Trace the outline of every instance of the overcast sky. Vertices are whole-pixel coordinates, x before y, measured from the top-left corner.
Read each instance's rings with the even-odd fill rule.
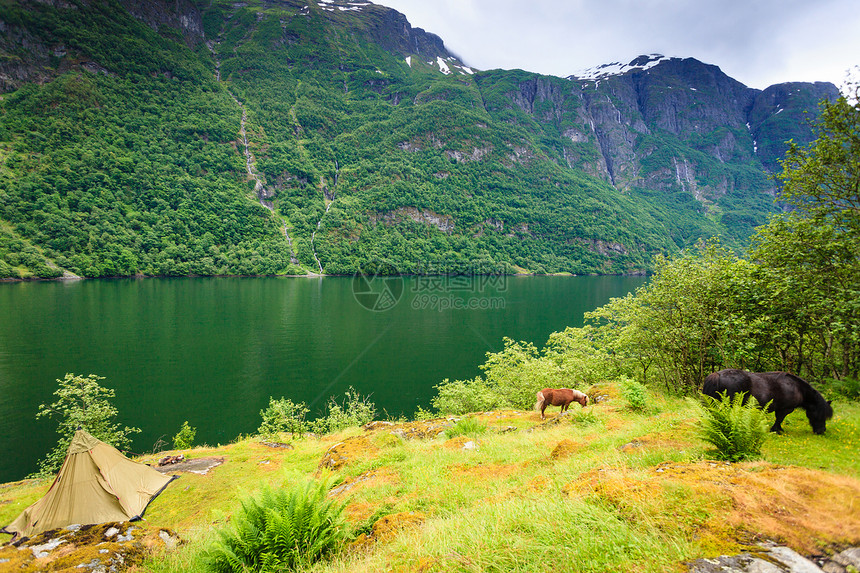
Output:
[[[655,53],[678,57],[691,57],[720,67],[725,73],[748,86],[761,89],[776,83],[792,81],[829,81],[843,86],[848,70],[860,65],[860,0],[372,0],[404,13],[412,25],[441,36],[447,48],[467,64],[479,69],[516,68],[551,75],[566,76],[586,68],[619,61],[625,64],[639,55]]]

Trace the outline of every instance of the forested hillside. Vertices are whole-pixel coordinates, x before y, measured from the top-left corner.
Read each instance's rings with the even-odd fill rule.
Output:
[[[469,265],[508,272],[634,273],[648,270],[653,254],[672,252],[717,233],[738,247],[775,207],[768,172],[776,169],[787,138],[803,143],[812,139],[810,127],[798,118],[838,92],[832,84],[787,84],[760,91],[748,88],[701,61],[647,56],[611,74],[608,69],[564,79],[514,70],[475,71],[447,52],[440,38],[410,26],[402,14],[368,2],[325,0],[141,2],[137,0],[63,0],[46,2],[0,1],[0,236],[0,277],[256,274],[352,273],[368,260],[385,259],[406,273]]]

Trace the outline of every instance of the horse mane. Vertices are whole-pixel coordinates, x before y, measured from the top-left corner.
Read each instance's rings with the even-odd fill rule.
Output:
[[[816,389],[808,382],[802,378],[791,373],[785,372],[785,375],[796,383],[801,390],[804,397],[804,402],[803,406],[807,411],[812,410],[819,414],[823,414],[826,419],[830,419],[834,413],[830,404],[817,389]]]

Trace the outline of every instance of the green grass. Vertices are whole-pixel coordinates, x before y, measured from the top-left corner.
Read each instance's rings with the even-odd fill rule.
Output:
[[[462,450],[462,438],[404,439],[382,430],[369,434],[356,427],[328,436],[295,440],[291,451],[268,448],[249,438],[218,448],[195,448],[191,457],[224,456],[227,461],[204,477],[186,473],[154,502],[146,514],[149,525],[174,529],[189,542],[173,553],[150,557],[140,570],[161,573],[201,570],[203,552],[214,540],[214,529],[228,526],[242,499],[256,494],[262,486],[288,487],[319,475],[319,463],[327,449],[349,438],[368,435],[350,454],[350,461],[333,475],[346,489],[334,499],[346,503],[345,515],[351,534],[368,533],[380,517],[396,521],[400,515],[420,515],[420,519],[360,548],[348,549],[310,568],[319,572],[364,571],[684,571],[682,563],[701,557],[741,551],[745,535],[733,510],[733,489],[721,489],[731,481],[706,473],[726,468],[739,478],[762,479],[774,465],[788,467],[772,474],[783,476],[795,466],[828,472],[815,475],[860,494],[860,465],[854,453],[860,449],[860,404],[837,403],[825,436],[813,436],[802,410],[787,417],[784,436],[770,435],[764,444],[762,463],[721,465],[706,460],[709,445],[696,436],[697,406],[693,401],[655,395],[646,414],[631,412],[620,397],[588,406],[577,420],[568,413],[558,424],[543,424],[538,413],[507,411],[472,415],[469,423],[485,427],[476,450]],[[0,486],[5,504],[0,504],[0,520],[8,522],[50,484],[46,482]],[[839,506],[849,536],[860,544],[859,510]],[[790,511],[814,518],[812,496],[827,504],[827,496],[812,492]],[[809,536],[823,552],[836,543],[831,533],[815,530]],[[563,445],[567,455],[552,454]]]

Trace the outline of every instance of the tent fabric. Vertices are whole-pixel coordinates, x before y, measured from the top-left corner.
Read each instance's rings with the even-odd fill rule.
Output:
[[[115,521],[132,521],[141,518],[147,506],[176,476],[167,476],[146,465],[130,460],[113,447],[95,438],[83,430],[78,430],[73,438],[63,464],[47,494],[22,512],[13,522],[1,531],[24,537],[29,537],[48,530],[74,524],[91,524]]]

